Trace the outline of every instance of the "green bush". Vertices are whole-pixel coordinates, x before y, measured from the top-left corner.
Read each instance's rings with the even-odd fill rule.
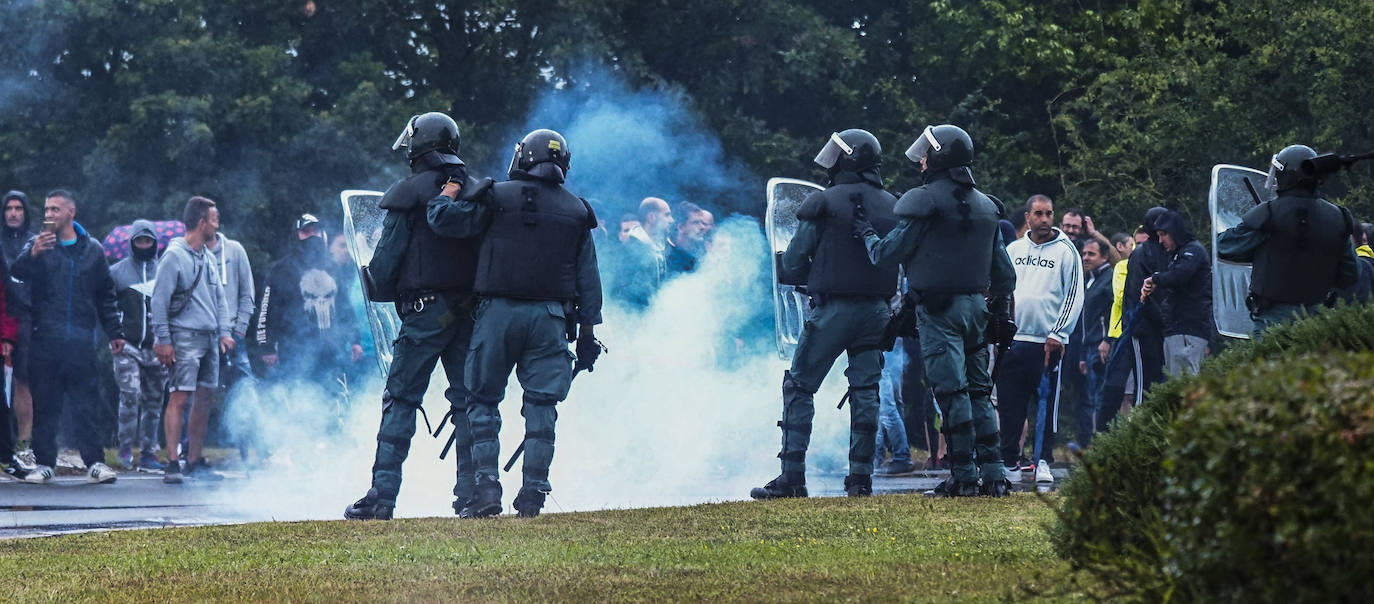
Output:
[[[1151,601],[1168,598],[1171,576],[1162,571],[1167,562],[1162,498],[1166,487],[1165,460],[1181,441],[1170,431],[1189,394],[1198,384],[1279,356],[1289,358],[1326,351],[1361,351],[1374,349],[1374,308],[1368,305],[1341,308],[1271,329],[1262,340],[1239,342],[1204,363],[1200,375],[1172,380],[1153,388],[1140,406],[1115,424],[1114,429],[1095,438],[1091,449],[1085,452],[1078,467],[1061,489],[1062,501],[1052,533],[1057,552],[1075,567],[1092,572],[1101,583],[1121,594],[1132,593]]]
[[[1200,379],[1189,390],[1169,437],[1176,444],[1164,461],[1162,569],[1174,597],[1183,601],[1263,601],[1328,602],[1359,601],[1367,597],[1374,570],[1374,378],[1374,353],[1337,352],[1299,357],[1287,356]]]

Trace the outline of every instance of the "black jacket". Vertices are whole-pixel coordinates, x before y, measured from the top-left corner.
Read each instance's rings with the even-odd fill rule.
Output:
[[[1155,209],[1147,214],[1144,226],[1149,238],[1135,248],[1130,257],[1123,293],[1123,316],[1134,308],[1141,305],[1140,294],[1145,278],[1164,270],[1168,267],[1170,255],[1160,243],[1155,233],[1156,226]],[[1150,297],[1142,310],[1137,329],[1145,329],[1159,331],[1163,324],[1161,309],[1167,302],[1168,292],[1155,291]],[[1164,212],[1164,208],[1158,208],[1160,215]]]
[[[353,310],[349,307],[328,256],[327,248],[322,238],[314,237],[301,241],[293,238],[287,252],[271,268],[259,303],[256,342],[262,353],[313,354],[317,352],[329,355],[341,354],[349,346],[360,342],[359,328]]]
[[[1114,296],[1112,288],[1113,266],[1105,263],[1096,270],[1086,274],[1084,304],[1079,326],[1081,336],[1080,349],[1082,355],[1080,359],[1091,365],[1098,361],[1097,346],[1107,335]]]
[[[124,338],[117,307],[113,281],[100,243],[92,237],[78,224],[76,228],[77,238],[72,246],[63,246],[60,242],[53,248],[36,257],[28,251],[32,244],[26,245],[13,267],[13,275],[29,284],[32,303],[31,310],[35,339],[77,342],[91,338],[97,329],[102,329],[110,340]]]
[[[34,236],[29,227],[29,209],[27,197],[22,191],[10,190],[4,197],[0,205],[0,209],[12,199],[17,199],[23,204],[24,218],[19,228],[12,229],[0,221],[0,252],[7,267],[12,266],[26,246],[30,243]],[[18,318],[26,316],[29,312],[30,303],[29,286],[21,282],[10,281],[5,283],[8,315]]]
[[[1183,217],[1175,211],[1168,211],[1156,222],[1157,230],[1168,232],[1178,245],[1170,255],[1168,266],[1153,275],[1156,290],[1152,296],[1162,292],[1167,293],[1162,305],[1164,335],[1189,335],[1211,340],[1212,334],[1211,266],[1209,254],[1191,233]]]

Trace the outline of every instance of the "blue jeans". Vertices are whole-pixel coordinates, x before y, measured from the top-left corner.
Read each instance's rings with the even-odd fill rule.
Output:
[[[893,461],[911,461],[909,444],[901,411],[903,407],[901,393],[896,386],[900,383],[906,359],[903,350],[899,347],[884,354],[885,365],[881,374],[879,385],[880,401],[874,465],[877,466],[882,460],[886,448],[891,447]]]
[[[1100,405],[1102,385],[1105,377],[1105,365],[1094,355],[1092,362],[1088,363],[1086,373],[1083,377],[1083,392],[1079,394],[1075,409],[1078,444],[1084,447],[1089,446],[1094,435],[1096,423],[1096,414]],[[1078,371],[1077,367],[1073,367],[1072,371]]]

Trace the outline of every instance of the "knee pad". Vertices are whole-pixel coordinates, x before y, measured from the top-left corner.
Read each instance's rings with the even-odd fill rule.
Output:
[[[536,406],[554,406],[562,400],[551,395],[526,392],[523,397],[523,403]]]
[[[980,447],[985,447],[996,448],[1000,446],[1000,438],[999,433],[994,432],[980,435],[977,436],[974,441],[975,446]]]
[[[792,431],[801,433],[809,437],[812,431],[812,424],[790,424],[780,420],[777,424],[784,432]]]
[[[555,440],[555,433],[551,430],[546,430],[544,431],[527,431],[524,436],[525,440],[533,440],[552,445]]]

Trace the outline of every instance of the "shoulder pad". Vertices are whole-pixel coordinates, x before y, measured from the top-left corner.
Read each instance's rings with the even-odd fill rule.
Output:
[[[1271,205],[1274,201],[1269,201],[1262,203],[1246,212],[1242,218],[1242,224],[1254,230],[1263,230],[1267,224],[1271,215],[1272,210]]]
[[[491,178],[487,177],[480,179],[469,176],[460,193],[460,199],[470,201],[480,198],[489,192],[496,182]]]
[[[578,198],[582,203],[587,212],[586,227],[589,230],[593,230],[599,227],[599,222],[594,210],[588,201],[585,198],[579,197]]]
[[[379,208],[388,210],[407,211],[427,201],[418,199],[411,184],[414,178],[425,173],[421,173],[399,180],[389,187],[378,204]]]
[[[935,201],[926,186],[921,186],[910,190],[899,199],[894,208],[894,212],[897,216],[907,218],[930,218],[935,212]]]
[[[1007,218],[1007,213],[1005,204],[997,197],[989,193],[983,193],[987,198],[993,202],[997,210],[998,219]]]
[[[826,196],[824,191],[818,191],[809,195],[798,209],[796,215],[798,219],[809,220],[820,220],[826,216]]]

